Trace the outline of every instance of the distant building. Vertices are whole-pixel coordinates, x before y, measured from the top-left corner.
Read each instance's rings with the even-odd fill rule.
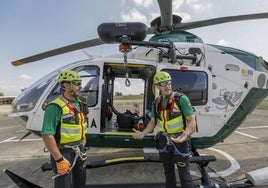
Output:
[[[9,104],[11,104],[13,100],[14,100],[16,96],[0,96],[0,105]]]

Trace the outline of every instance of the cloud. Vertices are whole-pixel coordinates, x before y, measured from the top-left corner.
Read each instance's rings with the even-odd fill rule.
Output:
[[[182,10],[182,6],[184,5],[184,1],[180,0],[175,0],[173,1],[172,2],[172,7],[173,5],[172,12],[173,10],[173,15],[177,15],[181,17],[182,18],[184,19],[182,20],[189,20],[191,17],[192,16],[188,13],[180,11]]]
[[[131,5],[130,1],[127,1],[127,2],[123,0],[121,6],[122,4],[124,5],[122,11],[120,12],[120,16],[123,22],[141,22],[146,24],[149,25],[151,21],[157,17],[159,17],[159,8],[157,2],[154,0],[133,0]]]
[[[177,15],[183,18],[183,21],[190,20],[192,19],[192,15],[196,15],[194,14],[199,13],[205,12],[204,14],[208,13],[206,11],[212,7],[212,3],[208,2],[205,2],[204,4],[204,0],[202,0],[202,2],[199,0],[174,0],[172,1],[173,5],[173,14],[176,15]]]
[[[147,8],[152,6],[153,5],[153,1],[151,0],[134,0],[134,4],[138,6],[139,7],[143,7]]]
[[[19,76],[20,79],[25,80],[32,80],[32,77],[26,74],[23,74]]]
[[[147,20],[146,16],[136,9],[134,8],[128,11],[122,11],[120,14],[122,20],[126,22],[132,22],[130,21],[137,22],[141,22],[145,23],[146,22],[147,24]]]
[[[204,10],[208,9],[212,7],[212,3],[206,2],[208,3],[204,3],[204,1],[200,2],[200,0],[187,0],[187,4],[191,6],[193,10],[198,10],[196,11]]]
[[[17,96],[25,86],[22,85],[17,83],[17,82],[15,83],[11,81],[2,81],[4,82],[0,82],[0,92],[3,92],[5,96]]]
[[[180,9],[180,8],[183,4],[184,2],[181,0],[173,0],[172,3],[173,9],[175,10]]]
[[[17,78],[2,80],[0,82],[0,92],[3,92],[5,96],[9,95],[16,96],[21,92],[21,90],[27,87],[32,84],[33,78],[27,74],[22,74],[16,77]]]

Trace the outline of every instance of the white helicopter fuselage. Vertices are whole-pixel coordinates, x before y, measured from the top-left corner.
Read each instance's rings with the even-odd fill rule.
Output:
[[[144,82],[144,90],[142,102],[144,114],[152,109],[147,108],[154,98],[158,95],[150,80],[156,71],[164,70],[172,71],[172,75],[176,75],[180,71],[180,86],[185,94],[190,94],[189,98],[197,101],[197,103],[192,103],[196,110],[198,130],[193,134],[193,143],[196,148],[204,148],[209,147],[223,140],[235,130],[267,95],[267,72],[264,68],[260,69],[251,66],[235,56],[221,49],[217,46],[198,43],[192,43],[174,42],[177,50],[177,55],[187,56],[192,49],[198,49],[198,53],[194,54],[197,60],[195,63],[190,59],[181,59],[174,63],[169,63],[167,58],[159,59],[159,54],[161,50],[156,48],[140,47],[127,54],[127,58],[123,58],[124,53],[113,56],[100,58],[95,58],[70,64],[63,69],[71,69],[82,71],[85,66],[87,70],[94,66],[94,70],[98,70],[98,75],[94,75],[98,80],[94,91],[96,93],[93,105],[88,104],[89,113],[88,118],[89,125],[87,132],[89,138],[93,137],[96,141],[96,135],[100,139],[104,138],[121,139],[124,143],[138,142],[131,139],[131,131],[123,131],[107,128],[109,126],[118,126],[116,120],[109,124],[103,112],[107,102],[111,103],[110,95],[115,95],[112,91],[114,88],[113,80],[115,75],[126,78],[124,71],[126,66],[130,69],[130,74],[136,78],[141,77]],[[47,79],[44,83],[40,80],[37,87],[42,87],[43,83],[48,85],[41,93],[35,94],[40,96],[36,102],[26,104],[19,102],[21,97],[12,105],[16,108],[21,110],[25,106],[32,108],[29,111],[15,110],[12,116],[22,116],[26,121],[26,128],[38,134],[41,131],[45,105],[51,100],[51,94],[60,89],[57,82],[57,75],[62,69],[60,69],[50,74],[49,83]],[[196,80],[190,81],[182,74],[190,72],[199,75]],[[144,145],[140,144],[121,144],[125,147],[140,147]],[[244,56],[257,57],[252,54],[240,51],[240,56]],[[21,94],[21,96],[31,93],[32,86]],[[174,89],[174,84],[178,81],[173,79],[172,85]],[[87,86],[87,81],[83,81],[83,86]],[[82,72],[82,78],[89,78],[89,75],[84,77]],[[148,136],[152,140],[153,134]],[[187,86],[187,84],[193,84],[193,86]],[[152,92],[150,92],[148,88],[152,88]],[[92,93],[89,89],[87,94]],[[91,97],[86,96],[89,100]],[[154,97],[151,93],[155,93]],[[109,75],[111,71],[113,74]],[[182,88],[189,88],[185,90]],[[226,47],[222,48],[231,49]]]

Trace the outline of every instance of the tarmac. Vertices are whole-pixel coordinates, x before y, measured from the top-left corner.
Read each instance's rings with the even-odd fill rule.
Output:
[[[203,150],[197,150],[202,155],[214,155],[217,160],[209,163],[207,168],[211,182],[216,183],[238,182],[245,181],[247,172],[263,168],[268,166],[268,153],[268,138],[267,111],[263,110],[255,110],[239,128],[230,136],[225,141],[214,146]],[[15,188],[19,186],[14,183],[4,171],[13,173],[38,186],[48,188],[53,187],[53,183],[52,179],[53,174],[51,170],[44,171],[43,165],[49,163],[49,154],[43,151],[44,146],[42,141],[38,136],[31,135],[21,141],[19,140],[27,131],[21,126],[21,122],[9,116],[9,108],[0,108],[0,166],[2,170],[0,174],[0,188]],[[161,163],[153,160],[146,162],[138,162],[127,161],[121,164],[111,165],[95,168],[89,168],[87,171],[87,183],[88,187],[149,187],[164,187],[163,169]],[[112,148],[89,148],[88,152],[88,166],[97,162],[101,163],[106,160],[113,159],[123,159],[131,157],[145,157],[153,159],[158,159],[158,154],[152,149],[147,149],[145,154],[143,149]],[[191,163],[191,173],[195,184],[200,184],[200,175],[196,163]],[[254,186],[257,187],[268,187],[268,186]]]

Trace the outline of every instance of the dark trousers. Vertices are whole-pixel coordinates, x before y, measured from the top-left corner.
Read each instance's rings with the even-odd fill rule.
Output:
[[[78,156],[75,166],[72,169],[72,171],[64,175],[56,177],[54,180],[54,187],[57,188],[85,188],[86,186],[86,161],[82,161]],[[63,155],[71,164],[72,165],[74,161],[76,154],[74,150],[70,148],[62,148],[60,150]],[[51,155],[51,162],[52,168],[55,174],[57,173],[56,164],[54,159]],[[83,152],[85,152],[84,146],[81,145],[79,149]]]
[[[175,152],[174,145],[178,150],[179,152],[184,153],[188,153],[188,143],[186,142],[178,144],[176,144],[166,145],[166,137],[162,135],[160,135],[156,145],[158,145],[162,146],[160,153],[159,151],[160,158],[162,162],[164,170],[166,182],[166,188],[176,188],[176,182],[175,167],[174,163],[175,163],[178,169],[181,185],[182,188],[193,188],[192,178],[190,173],[189,162],[189,158],[187,155],[186,157],[179,154]],[[165,146],[167,147],[163,150],[164,145]]]

